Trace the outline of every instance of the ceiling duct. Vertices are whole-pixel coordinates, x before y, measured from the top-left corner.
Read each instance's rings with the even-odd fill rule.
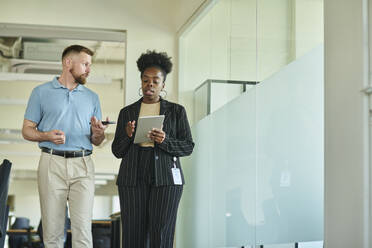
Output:
[[[45,82],[56,76],[61,75],[62,69],[61,55],[66,47],[69,43],[77,43],[90,48],[96,53],[93,58],[93,62],[107,67],[108,64],[124,64],[125,45],[121,43],[115,43],[96,41],[84,41],[78,40],[75,42],[71,40],[67,42],[63,40],[50,39],[22,38],[21,37],[5,38],[0,38],[0,58],[3,62],[0,66],[0,81],[4,82],[15,81]],[[107,84],[112,83],[112,78],[104,73],[102,76],[102,72],[98,73],[93,72],[88,79],[89,83]]]
[[[0,38],[0,57],[7,58],[7,59],[12,58],[18,58],[20,54],[22,43],[22,38],[20,37],[14,37],[10,38],[9,36],[8,38],[2,37],[4,38]]]
[[[62,43],[50,42],[40,42],[24,41],[23,44],[23,59],[27,60],[46,61],[61,61],[61,55],[66,46],[66,45]]]
[[[46,61],[30,60],[10,59],[11,70],[9,71],[16,73],[23,73],[44,74],[50,74],[57,75],[61,74],[62,70],[61,62]]]

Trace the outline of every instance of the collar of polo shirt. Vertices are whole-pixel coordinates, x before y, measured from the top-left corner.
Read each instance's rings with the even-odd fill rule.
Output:
[[[65,86],[61,84],[58,80],[58,77],[55,77],[52,82],[54,88],[66,88]],[[74,90],[81,91],[83,91],[85,89],[83,85],[79,84],[78,85]]]

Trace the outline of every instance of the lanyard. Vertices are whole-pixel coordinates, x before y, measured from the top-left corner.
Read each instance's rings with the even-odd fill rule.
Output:
[[[173,164],[174,168],[177,168],[176,165],[177,158],[175,157],[173,157],[174,164],[173,162]]]

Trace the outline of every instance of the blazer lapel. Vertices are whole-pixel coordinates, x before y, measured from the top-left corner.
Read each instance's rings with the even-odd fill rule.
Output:
[[[161,98],[160,105],[160,115],[165,115],[164,122],[164,124],[167,120],[169,115],[170,105],[167,101]]]
[[[142,102],[142,98],[138,100],[133,106],[133,120],[137,121],[136,122],[137,124],[138,120],[140,111],[141,104]]]

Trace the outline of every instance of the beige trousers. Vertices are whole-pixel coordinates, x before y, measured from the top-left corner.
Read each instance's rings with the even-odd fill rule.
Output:
[[[38,173],[38,184],[40,200],[43,231],[43,239],[45,248],[63,248],[66,203],[68,202],[71,222],[72,248],[92,248],[92,238],[91,225],[94,195],[94,165],[90,156],[74,158],[67,158],[42,152],[39,164]]]

